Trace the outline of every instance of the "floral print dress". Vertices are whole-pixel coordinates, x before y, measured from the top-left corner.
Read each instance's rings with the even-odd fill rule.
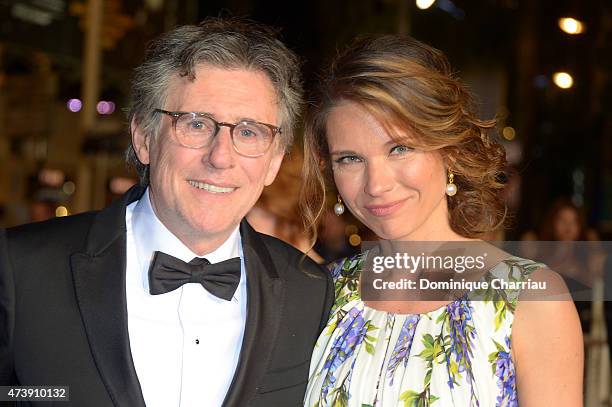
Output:
[[[511,329],[519,291],[481,292],[478,300],[471,300],[468,294],[438,309],[420,314],[396,314],[367,307],[360,298],[359,279],[364,253],[330,264],[335,284],[336,299],[328,324],[318,339],[312,358],[309,382],[304,403],[306,407],[442,406],[518,406],[515,371],[511,356]],[[503,261],[490,270],[485,278],[502,278],[512,281],[523,281],[543,264],[515,257]]]

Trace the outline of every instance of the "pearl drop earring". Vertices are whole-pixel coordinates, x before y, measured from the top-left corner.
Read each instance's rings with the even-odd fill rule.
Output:
[[[457,192],[457,187],[455,183],[454,185],[454,175],[449,168],[448,175],[448,182],[446,185],[446,194],[449,196],[454,196]]]
[[[341,216],[344,212],[345,211],[345,207],[339,194],[338,193],[337,200],[338,200],[336,204],[334,206],[334,212],[337,216]]]

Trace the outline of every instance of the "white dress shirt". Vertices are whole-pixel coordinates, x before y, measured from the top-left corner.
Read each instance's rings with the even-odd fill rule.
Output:
[[[131,352],[145,402],[148,407],[212,407],[221,405],[232,381],[238,361],[243,339],[247,308],[246,276],[240,236],[238,227],[218,249],[205,256],[212,264],[234,257],[241,257],[241,280],[233,299],[229,302],[216,297],[208,292],[200,284],[188,283],[173,291],[159,295],[149,295],[148,271],[154,251],[160,251],[187,262],[197,256],[163,225],[154,213],[147,189],[142,198],[128,206],[126,210],[127,242],[127,258],[126,285],[129,337]]]

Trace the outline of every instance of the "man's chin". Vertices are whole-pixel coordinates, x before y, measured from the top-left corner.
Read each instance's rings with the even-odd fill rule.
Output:
[[[201,237],[203,239],[215,238],[226,235],[229,236],[234,229],[238,226],[240,222],[239,221],[231,223],[221,224],[211,222],[199,223],[195,223],[191,225],[191,229],[193,230],[193,234],[197,237]]]

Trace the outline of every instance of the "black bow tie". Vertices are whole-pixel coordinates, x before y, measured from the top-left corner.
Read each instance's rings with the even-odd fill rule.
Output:
[[[195,258],[188,263],[162,252],[156,251],[149,269],[149,288],[150,294],[155,295],[166,293],[174,290],[187,283],[199,283],[212,294],[227,301],[231,300],[238,286],[241,274],[240,269],[241,265],[240,258],[237,257],[213,264],[204,258]]]

